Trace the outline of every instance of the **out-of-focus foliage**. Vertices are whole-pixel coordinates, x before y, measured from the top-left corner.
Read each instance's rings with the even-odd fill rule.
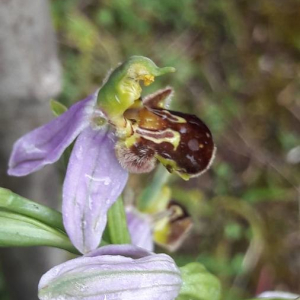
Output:
[[[300,262],[299,209],[299,151],[287,160],[289,152],[300,144],[300,2],[296,0],[201,0],[164,0],[108,0],[98,1],[52,0],[52,11],[64,72],[64,85],[63,92],[58,100],[67,105],[84,97],[101,85],[107,71],[131,55],[143,55],[151,58],[160,66],[175,66],[178,72],[163,77],[146,89],[147,93],[168,84],[175,88],[173,108],[196,114],[208,124],[214,136],[218,150],[216,159],[211,170],[199,178],[186,183],[174,177],[171,181],[173,199],[184,205],[194,219],[194,229],[191,236],[174,256],[180,264],[195,261],[201,262],[222,281],[224,298],[230,300],[249,298],[264,290],[281,289],[299,293]],[[131,183],[133,198],[137,197],[151,175],[132,176]]]
[[[221,289],[219,280],[215,277],[209,273],[207,271],[201,264],[197,263],[190,263],[180,269],[182,278],[183,280],[183,284],[181,288],[180,293],[176,300],[188,300],[192,299],[197,300],[217,300],[221,299]]]

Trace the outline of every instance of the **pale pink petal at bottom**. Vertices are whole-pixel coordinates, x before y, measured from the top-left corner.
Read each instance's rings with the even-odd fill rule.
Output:
[[[182,283],[180,271],[171,257],[165,254],[148,253],[144,250],[131,245],[110,245],[91,253],[91,256],[85,256],[74,259],[55,267],[46,273],[41,279],[39,285],[39,299],[44,300],[142,300],[173,300],[178,296]]]

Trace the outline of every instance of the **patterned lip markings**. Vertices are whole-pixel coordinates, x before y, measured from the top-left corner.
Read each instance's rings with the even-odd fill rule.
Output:
[[[142,173],[151,171],[155,166],[158,159],[167,169],[171,173],[175,172],[181,177],[186,180],[192,177],[199,176],[209,168],[213,160],[216,151],[210,130],[197,116],[165,109],[163,104],[166,99],[173,92],[169,87],[151,96],[149,96],[142,102],[143,106],[136,108],[128,114],[133,128],[133,134],[129,137],[117,145],[116,150],[120,163],[129,171],[137,173]]]

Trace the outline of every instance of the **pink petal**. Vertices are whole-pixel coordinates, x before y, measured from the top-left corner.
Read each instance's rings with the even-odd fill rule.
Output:
[[[95,130],[89,127],[82,132],[76,141],[75,145],[70,158],[66,176],[63,188],[63,219],[66,230],[73,244],[80,252],[85,253],[95,249],[99,246],[104,228],[105,228],[107,220],[107,212],[110,207],[116,200],[121,193],[127,181],[128,173],[120,165],[115,155],[114,146],[115,144],[113,135],[107,131],[107,127]]]

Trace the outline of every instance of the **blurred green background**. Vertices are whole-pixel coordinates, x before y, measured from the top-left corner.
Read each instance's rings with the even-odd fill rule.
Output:
[[[60,60],[63,66],[63,90],[57,100],[69,105],[85,97],[100,86],[108,71],[132,55],[148,56],[160,66],[174,66],[178,72],[158,78],[151,86],[144,89],[145,94],[170,84],[175,90],[173,109],[195,114],[207,124],[212,132],[218,149],[216,158],[211,170],[201,177],[185,182],[175,176],[171,178],[172,199],[183,204],[193,218],[194,226],[190,235],[173,256],[180,265],[193,261],[201,262],[222,281],[223,299],[230,300],[246,299],[262,291],[278,289],[299,293],[300,263],[299,207],[300,117],[300,2],[296,0],[200,0],[163,0],[108,0],[98,1],[52,0],[51,11],[58,42]],[[141,176],[131,176],[130,185],[136,197],[151,178],[150,174]]]
[[[59,45],[60,57],[63,67],[63,91],[58,99],[68,105],[84,97],[100,86],[108,71],[131,55],[141,55],[149,57],[160,66],[174,66],[178,72],[160,78],[152,85],[145,89],[146,93],[168,85],[175,88],[173,108],[198,115],[211,129],[218,149],[216,158],[211,170],[199,178],[185,182],[175,177],[171,179],[172,198],[183,204],[192,216],[195,228],[174,256],[181,265],[191,261],[199,261],[220,278],[223,284],[224,300],[244,299],[264,290],[278,289],[299,292],[300,264],[299,207],[300,141],[300,2],[296,0],[225,0],[192,0],[178,1],[138,0],[82,1],[51,1],[52,15]],[[130,184],[136,191],[140,191],[151,175],[132,176]]]

